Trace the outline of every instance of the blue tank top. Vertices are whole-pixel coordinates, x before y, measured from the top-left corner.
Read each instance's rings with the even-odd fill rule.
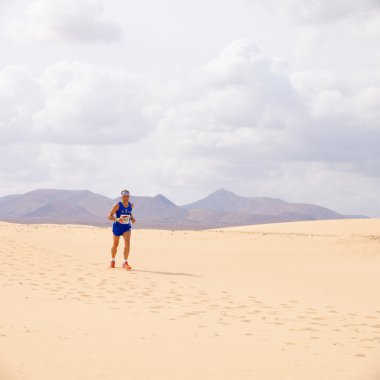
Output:
[[[130,202],[128,202],[128,206],[126,208],[121,201],[120,203],[119,201],[119,208],[116,212],[116,217],[121,219],[120,220],[119,223],[124,224],[130,224],[130,219],[132,212],[132,206]]]

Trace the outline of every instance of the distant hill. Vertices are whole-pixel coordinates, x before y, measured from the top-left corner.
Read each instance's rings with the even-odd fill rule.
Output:
[[[345,216],[329,209],[311,204],[293,203],[289,203],[279,199],[267,198],[251,198],[239,196],[227,190],[221,189],[200,200],[183,206],[186,210],[213,210],[219,212],[225,213],[224,217],[229,216],[232,220],[239,221],[238,215],[251,215],[251,221],[259,221],[271,220],[272,222],[312,220],[331,219],[340,219],[345,218]]]
[[[135,204],[135,207],[133,213],[135,217],[139,222],[139,227],[150,228],[175,228],[179,225],[179,228],[188,227],[192,224],[187,222],[188,211],[185,209],[176,205],[164,196],[159,194],[153,197],[131,197],[131,202]]]
[[[104,215],[108,213],[114,202],[110,199],[104,196],[96,194],[86,190],[61,190],[46,189],[32,191],[24,194],[14,195],[0,198],[0,220],[11,221],[26,223],[62,223],[98,225],[104,225]]]
[[[348,217],[318,205],[295,203],[289,203],[279,199],[243,197],[221,188],[204,198],[193,203],[182,206],[178,206],[161,194],[152,197],[144,196],[131,196],[131,202],[135,204],[134,215],[137,220],[135,228],[188,229],[200,229],[268,223],[311,220],[338,219],[343,219]],[[109,226],[113,223],[107,220],[108,214],[112,207],[120,199],[113,199],[85,190],[66,190],[42,189],[20,194],[14,194],[0,198],[0,220],[22,223],[82,224],[100,226]]]

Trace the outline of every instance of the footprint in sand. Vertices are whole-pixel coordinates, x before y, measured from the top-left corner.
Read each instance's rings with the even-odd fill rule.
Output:
[[[153,309],[158,310],[164,308],[164,306],[158,305],[154,305],[156,306],[151,306],[150,309]]]
[[[318,321],[322,320],[326,320],[326,318],[324,317],[312,317],[311,320],[315,320]]]
[[[250,314],[257,314],[263,312],[260,310],[254,310],[250,312],[247,313]]]
[[[308,327],[304,327],[306,328],[299,329],[299,331],[309,331],[318,332],[319,330],[314,328]]]

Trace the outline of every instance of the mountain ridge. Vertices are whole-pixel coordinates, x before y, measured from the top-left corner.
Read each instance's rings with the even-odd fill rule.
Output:
[[[222,188],[215,191],[200,200],[180,206],[161,194],[153,196],[131,196],[131,201],[135,206],[133,214],[137,220],[135,228],[178,229],[204,229],[257,224],[312,220],[346,219],[346,216],[324,207],[312,204],[300,203],[291,203],[278,199],[266,197],[244,197]],[[11,194],[0,198],[0,220],[13,222],[28,223],[81,224],[100,226],[109,226],[112,222],[107,220],[108,213],[116,202],[121,198],[112,199],[102,195],[86,190],[37,189],[23,194]]]

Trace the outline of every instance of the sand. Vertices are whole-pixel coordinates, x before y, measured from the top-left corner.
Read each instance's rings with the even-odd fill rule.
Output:
[[[380,379],[380,219],[306,222],[253,226],[204,231],[133,230],[130,262],[134,271],[121,270],[122,251],[120,246],[117,258],[117,269],[108,268],[112,229],[81,226],[29,225],[0,223],[1,302],[0,323],[0,380],[6,380],[163,379],[293,379]]]

